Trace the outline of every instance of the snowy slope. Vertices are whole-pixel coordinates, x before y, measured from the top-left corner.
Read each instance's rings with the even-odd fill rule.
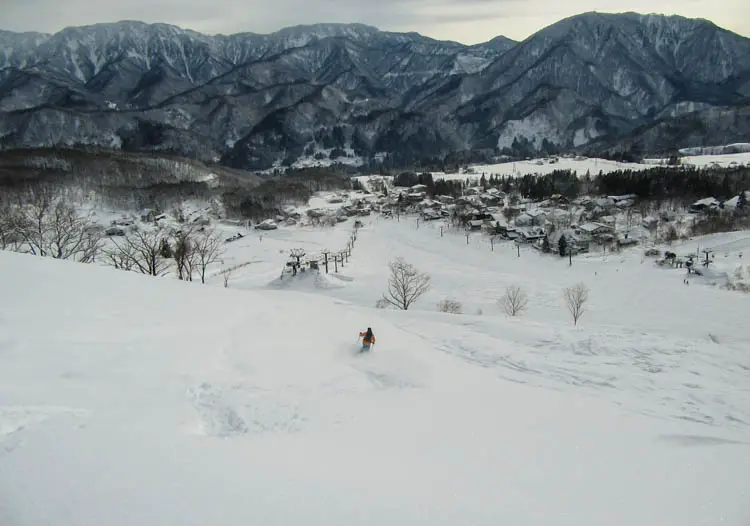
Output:
[[[273,288],[286,247],[337,247],[348,230],[281,229],[231,243],[228,258],[258,262],[242,269],[228,289],[166,279],[154,279],[111,269],[0,252],[0,441],[0,525],[67,525],[426,524],[662,525],[747,524],[750,519],[750,408],[748,336],[740,330],[748,312],[746,296],[709,287],[683,286],[680,275],[643,264],[634,252],[619,259],[591,256],[568,263],[501,245],[493,252],[477,238],[439,234],[433,225],[370,219],[362,230],[350,263],[335,276],[306,277],[280,290]],[[434,289],[409,312],[379,311],[371,307],[386,283],[385,262],[399,254],[433,275]],[[577,329],[570,325],[560,301],[560,288],[583,278],[592,288],[591,306]],[[505,284],[518,282],[529,290],[530,312],[515,321],[502,317],[493,303]],[[357,354],[356,333],[370,324],[379,336],[373,354]],[[450,294],[465,303],[467,315],[436,314],[434,302]]]

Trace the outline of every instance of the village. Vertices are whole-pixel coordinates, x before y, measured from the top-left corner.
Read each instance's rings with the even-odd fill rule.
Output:
[[[691,268],[693,260],[700,257],[703,264],[711,263],[707,254],[679,254],[654,248],[655,246],[688,239],[695,224],[711,216],[736,213],[742,204],[739,197],[722,202],[712,197],[701,199],[681,209],[671,204],[639,201],[636,195],[586,196],[570,199],[558,194],[542,201],[535,201],[491,187],[468,186],[461,196],[429,195],[428,186],[421,184],[405,187],[392,186],[392,178],[385,176],[366,176],[359,178],[363,190],[332,192],[312,199],[309,208],[287,207],[281,215],[257,223],[253,228],[260,230],[272,230],[282,226],[305,225],[331,227],[355,218],[354,231],[362,226],[361,218],[369,216],[393,221],[414,221],[416,227],[425,222],[440,222],[440,234],[465,235],[468,243],[472,236],[484,236],[493,251],[496,243],[510,242],[546,253],[571,258],[579,254],[594,252],[618,252],[626,247],[642,246],[646,256],[659,258],[658,264]],[[290,258],[289,267],[295,276],[298,268],[318,268],[324,261],[322,254],[308,257],[302,264],[299,257]],[[335,256],[342,261],[352,246],[348,246]]]
[[[233,232],[223,238],[224,244],[234,244],[255,232],[259,241],[273,230],[301,227],[317,229],[342,228],[348,230],[347,239],[341,238],[341,246],[318,250],[297,248],[289,251],[279,279],[285,280],[309,271],[338,274],[348,263],[359,231],[364,225],[379,221],[411,222],[414,229],[429,223],[436,235],[465,237],[467,243],[482,243],[492,252],[503,244],[521,255],[522,250],[531,249],[543,254],[567,258],[570,265],[578,255],[617,253],[626,248],[639,248],[644,256],[653,259],[658,266],[680,269],[697,274],[713,263],[716,254],[709,245],[689,250],[671,247],[707,232],[698,230],[713,221],[718,224],[730,217],[748,213],[749,191],[724,201],[709,196],[692,202],[672,200],[641,200],[634,194],[600,196],[588,195],[571,198],[558,194],[543,200],[524,198],[516,191],[504,192],[497,186],[481,184],[475,179],[462,186],[459,195],[445,195],[426,185],[396,186],[394,176],[355,176],[351,189],[319,192],[307,201],[282,205],[273,216],[253,221],[227,217],[216,204],[191,209],[157,210],[148,209],[140,211],[140,221],[158,228],[169,225],[178,234],[186,224],[202,232],[213,220],[228,227]],[[137,219],[137,215],[112,220],[104,235],[110,237],[124,236]]]

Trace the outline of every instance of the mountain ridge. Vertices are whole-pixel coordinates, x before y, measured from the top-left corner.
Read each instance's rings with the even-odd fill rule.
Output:
[[[710,137],[715,115],[744,115],[750,104],[750,40],[704,20],[674,16],[589,12],[563,19],[518,42],[500,36],[474,46],[436,40],[414,33],[386,32],[365,24],[317,24],[293,26],[269,34],[241,33],[211,36],[169,24],[128,21],[67,28],[53,34],[0,32],[0,148],[94,145],[128,150],[169,152],[246,169],[260,169],[289,164],[302,157],[381,159],[385,156],[402,163],[461,152],[521,156],[572,151],[602,154],[626,150],[645,151],[705,146],[716,142]],[[721,132],[729,142],[742,140],[750,130],[750,123],[738,118],[739,127]],[[685,121],[694,123],[682,132],[675,132]]]

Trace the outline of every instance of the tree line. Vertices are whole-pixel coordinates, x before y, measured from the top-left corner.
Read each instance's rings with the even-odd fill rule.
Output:
[[[459,196],[468,186],[478,186],[483,189],[497,188],[506,193],[516,193],[526,198],[543,200],[555,195],[561,195],[571,199],[594,193],[600,195],[616,195],[633,194],[644,200],[685,199],[696,199],[713,196],[722,199],[731,198],[750,188],[750,167],[707,167],[703,168],[679,166],[656,166],[646,170],[619,170],[593,175],[589,172],[581,176],[574,170],[555,170],[546,174],[527,174],[520,177],[507,175],[481,174],[476,183],[465,180],[434,180],[430,172],[421,173],[405,171],[394,175],[394,186],[408,187],[423,183],[427,188],[428,194]]]
[[[26,253],[37,256],[88,263],[101,262],[116,268],[159,277],[174,271],[178,279],[190,281],[198,277],[204,284],[209,266],[220,261],[224,251],[223,242],[218,232],[206,227],[185,222],[173,230],[158,226],[152,229],[144,229],[132,224],[127,235],[108,237],[104,228],[76,209],[59,189],[51,185],[37,185],[32,188],[0,195],[0,249]]]

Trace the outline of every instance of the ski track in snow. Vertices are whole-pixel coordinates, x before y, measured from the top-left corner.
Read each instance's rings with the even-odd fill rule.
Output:
[[[294,432],[302,429],[305,419],[300,413],[300,408],[293,402],[286,403],[277,396],[260,396],[242,388],[233,392],[229,389],[221,389],[207,382],[188,388],[188,396],[199,416],[203,435],[226,438],[255,433],[276,432]]]
[[[399,327],[430,342],[435,349],[481,367],[496,370],[499,377],[505,380],[563,391],[570,391],[570,387],[597,396],[604,395],[620,406],[646,415],[688,420],[713,426],[750,430],[750,418],[746,415],[750,402],[750,390],[739,388],[747,377],[748,367],[737,361],[728,361],[728,355],[735,353],[740,356],[740,351],[718,345],[713,353],[706,353],[708,344],[664,338],[651,334],[638,334],[624,330],[604,333],[590,332],[570,335],[557,332],[533,341],[513,340],[513,332],[501,330],[505,342],[489,336],[492,330],[483,325],[481,333],[471,329],[469,324],[461,324],[461,335],[435,340],[403,324]],[[445,335],[447,327],[434,328],[435,333]]]

